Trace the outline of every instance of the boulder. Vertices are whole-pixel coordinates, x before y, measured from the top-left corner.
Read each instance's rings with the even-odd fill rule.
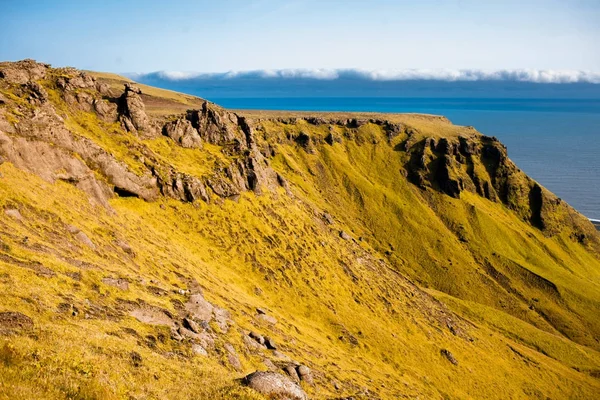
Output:
[[[274,325],[277,323],[277,319],[274,317],[267,314],[259,314],[255,317],[259,320],[266,322],[267,324]]]
[[[444,357],[451,363],[454,365],[458,365],[458,361],[456,359],[450,351],[446,349],[441,349],[440,354]]]
[[[344,231],[340,231],[339,236],[344,240],[351,240],[351,238],[349,234],[348,234]]]
[[[204,347],[199,344],[194,343],[191,347],[194,354],[202,356],[208,356],[208,352],[207,351]]]
[[[163,125],[163,135],[169,137],[185,148],[202,148],[202,140],[198,132],[187,119],[181,118]]]
[[[102,282],[107,285],[115,287],[121,290],[126,291],[129,289],[129,284],[127,280],[126,279],[118,278],[112,278],[108,277],[102,279]]]
[[[208,322],[212,321],[214,307],[210,302],[206,301],[202,295],[198,293],[191,296],[189,300],[185,305],[186,311],[190,313],[196,319]]]
[[[23,219],[22,215],[20,214],[19,210],[15,209],[6,209],[5,212],[6,215],[19,221],[22,221]]]
[[[299,385],[284,375],[274,372],[268,372],[256,371],[243,378],[242,383],[251,388],[264,395],[276,397],[282,400],[308,400],[308,397]]]
[[[265,337],[264,339],[264,343],[268,350],[276,350],[277,348],[276,344],[275,344],[274,340],[269,337]]]
[[[315,384],[314,383],[314,382],[311,370],[306,366],[304,365],[300,365],[296,367],[296,370],[298,375],[301,380],[306,382],[311,385]]]
[[[300,378],[294,365],[292,364],[287,364],[283,369],[290,378],[295,382],[299,382],[300,380]]]
[[[96,246],[91,240],[84,232],[80,231],[75,236],[76,239],[91,249],[95,249],[97,247]]]
[[[261,345],[265,345],[265,338],[261,335],[255,332],[251,332],[247,335]]]
[[[201,331],[197,323],[190,318],[184,318],[182,322],[184,327],[195,333],[200,333]]]

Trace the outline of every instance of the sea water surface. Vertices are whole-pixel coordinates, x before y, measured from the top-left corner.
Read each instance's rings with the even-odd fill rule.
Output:
[[[446,116],[455,124],[473,126],[484,134],[497,137],[507,146],[509,157],[527,174],[589,218],[600,219],[600,84],[588,83],[569,83],[549,84],[508,80],[486,81],[445,81],[441,80],[401,81],[386,81],[341,77],[329,80],[306,78],[266,78],[259,74],[246,74],[238,77],[214,76],[179,79],[168,78],[161,72],[134,76],[137,81],[202,97],[229,109],[245,109],[403,113],[426,113]]]

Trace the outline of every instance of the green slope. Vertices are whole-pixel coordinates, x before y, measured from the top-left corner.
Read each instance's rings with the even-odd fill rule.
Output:
[[[181,118],[182,108],[203,108],[202,101],[158,89],[142,90],[150,125],[127,132],[120,123],[125,115],[117,108],[101,113],[96,103],[119,104],[118,77],[98,74],[96,82],[77,87],[78,71],[42,68],[37,63],[0,64],[0,155],[4,158],[0,170],[0,313],[17,312],[27,317],[0,316],[0,398],[220,398],[259,399],[263,396],[237,381],[254,370],[282,369],[295,362],[311,368],[315,383],[300,382],[311,398],[554,398],[596,398],[600,390],[600,266],[598,233],[588,221],[521,173],[503,154],[500,144],[466,127],[455,126],[443,118],[417,115],[369,115],[239,112],[236,118],[211,104],[197,128],[204,143],[198,148],[184,148],[159,128]],[[216,308],[201,337],[191,335],[181,340],[169,325],[178,326],[189,311],[190,296],[201,294]],[[251,331],[271,337],[278,350],[254,346],[247,334]],[[189,197],[200,184],[204,186],[210,202]],[[41,85],[48,98],[39,99],[32,80]],[[261,317],[257,307],[278,322]],[[207,355],[193,351],[201,344]]]

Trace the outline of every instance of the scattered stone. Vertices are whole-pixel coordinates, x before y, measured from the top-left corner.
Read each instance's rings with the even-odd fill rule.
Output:
[[[104,284],[115,287],[121,290],[127,291],[129,289],[129,285],[128,281],[122,278],[103,278],[102,281]]]
[[[226,310],[216,306],[214,306],[213,311],[213,316],[216,323],[219,327],[223,333],[227,333],[230,325],[232,321],[231,321],[229,312]]]
[[[298,374],[294,365],[290,364],[287,364],[283,369],[291,379],[295,382],[299,382],[300,380],[300,378]]]
[[[269,337],[265,337],[264,339],[264,343],[268,350],[276,350],[277,348],[276,344],[275,344],[274,340]]]
[[[324,213],[322,217],[323,217],[323,219],[328,225],[332,225],[334,222],[334,220],[332,216],[328,213]]]
[[[249,332],[248,336],[253,339],[261,345],[265,345],[265,338],[261,335],[257,333],[253,332]]]
[[[199,344],[194,343],[191,347],[192,347],[192,351],[197,355],[204,356],[208,356],[208,352],[207,351],[204,347]]]
[[[80,232],[81,231],[78,227],[68,224],[66,226],[67,231],[72,234],[76,234]]]
[[[212,321],[214,306],[210,303],[204,299],[204,297],[200,294],[195,294],[190,297],[189,301],[185,304],[185,308],[195,319],[208,322]]]
[[[184,318],[183,321],[183,326],[191,331],[195,333],[200,333],[201,331],[197,324],[192,319],[188,318]]]
[[[89,238],[84,232],[80,231],[75,236],[76,239],[87,246],[92,249],[94,249],[97,247],[96,246]]]
[[[238,371],[244,370],[243,369],[243,367],[239,358],[236,354],[228,354],[227,357],[229,363],[232,367]]]
[[[143,362],[142,356],[138,353],[134,351],[132,351],[129,355],[131,364],[135,367],[140,367],[142,364],[142,360]]]
[[[260,312],[257,316],[257,320],[258,319],[272,325],[274,325],[277,323],[277,319],[274,317],[267,314],[260,314]]]
[[[290,357],[283,353],[277,350],[273,350],[272,355],[279,360],[283,361],[287,361],[289,362],[293,360]]]
[[[344,240],[351,240],[350,234],[349,236],[345,231],[340,231],[339,236]]]
[[[242,339],[245,345],[250,349],[257,349],[261,347],[261,345],[255,340],[247,335],[243,335]]]
[[[17,312],[0,312],[0,335],[4,334],[8,334],[17,333],[33,329],[34,324],[32,319],[24,314]]]
[[[301,387],[289,378],[281,374],[273,372],[267,372],[257,371],[243,378],[242,383],[264,395],[271,396],[278,396],[278,398],[292,400],[308,400],[308,397]]]
[[[135,257],[135,253],[131,246],[126,242],[123,240],[119,240],[121,239],[117,240],[114,243],[126,253],[133,257]]]
[[[314,382],[311,370],[306,366],[304,365],[300,365],[295,368],[298,374],[298,375],[302,381],[306,381],[306,382],[311,385],[315,383]]]
[[[276,365],[270,360],[268,359],[264,359],[263,361],[263,365],[270,371],[275,371],[278,369]]]
[[[155,307],[146,306],[146,307],[137,308],[131,311],[130,315],[135,318],[141,322],[154,325],[158,325],[173,326],[173,321],[168,312],[168,311]]]
[[[458,361],[456,359],[450,351],[446,349],[442,349],[440,352],[442,356],[444,356],[448,361],[454,365],[458,365]]]
[[[22,221],[23,219],[22,215],[20,214],[19,210],[15,209],[6,209],[5,212],[6,215],[19,221]]]

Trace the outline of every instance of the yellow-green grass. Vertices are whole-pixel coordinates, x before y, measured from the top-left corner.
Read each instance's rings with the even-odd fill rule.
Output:
[[[480,327],[467,328],[473,342],[458,337],[426,318],[435,305],[426,300],[414,302],[407,293],[411,286],[387,269],[376,270],[376,255],[367,244],[351,244],[337,237],[337,228],[353,231],[341,223],[332,229],[319,222],[312,209],[299,200],[290,203],[283,193],[262,196],[244,195],[239,202],[226,201],[223,205],[191,205],[169,200],[151,204],[132,198],[112,200],[116,216],[90,204],[83,193],[64,183],[50,184],[5,164],[1,165],[0,195],[4,207],[19,207],[25,221],[2,219],[2,240],[7,254],[20,260],[38,260],[58,275],[51,278],[39,277],[31,270],[2,262],[2,310],[19,310],[35,319],[34,333],[4,339],[2,377],[5,393],[14,396],[93,398],[141,397],[166,398],[236,398],[257,398],[255,394],[239,387],[233,379],[261,367],[261,359],[243,353],[239,332],[234,330],[224,337],[236,345],[243,356],[244,372],[228,371],[213,358],[192,357],[188,347],[168,339],[153,349],[144,344],[146,335],[168,334],[168,329],[145,325],[128,316],[85,319],[85,310],[92,305],[118,311],[119,299],[145,302],[174,312],[172,300],[182,297],[169,289],[186,287],[180,275],[198,280],[209,300],[229,310],[240,329],[259,329],[273,336],[286,354],[320,372],[317,389],[305,387],[316,399],[334,395],[331,378],[344,383],[348,396],[365,387],[382,397],[513,398],[548,396],[552,398],[588,398],[600,388],[597,380],[570,368],[595,369],[597,354],[582,360],[559,351],[550,358],[527,348],[501,324],[520,327],[511,317],[480,321],[466,312]],[[258,325],[250,316],[256,306],[265,307],[280,321],[274,329]],[[81,228],[98,245],[96,252],[84,247],[65,231],[65,223]],[[130,291],[121,291],[100,282],[105,275],[129,279]],[[58,313],[57,308],[65,300],[82,310],[77,317]],[[137,255],[131,260],[113,242],[116,238],[128,241]],[[159,298],[145,288],[149,280],[174,294]],[[454,367],[439,354],[441,348],[449,348],[460,363]],[[359,340],[356,346],[339,339],[346,329]],[[142,355],[142,366],[133,367],[129,358],[132,350]],[[565,340],[548,334],[549,347],[564,345]],[[83,270],[62,259],[71,258],[87,262]],[[353,281],[341,267],[342,261],[358,279]],[[67,277],[66,272],[80,272],[80,282]],[[134,329],[138,336],[128,333],[124,328]]]

